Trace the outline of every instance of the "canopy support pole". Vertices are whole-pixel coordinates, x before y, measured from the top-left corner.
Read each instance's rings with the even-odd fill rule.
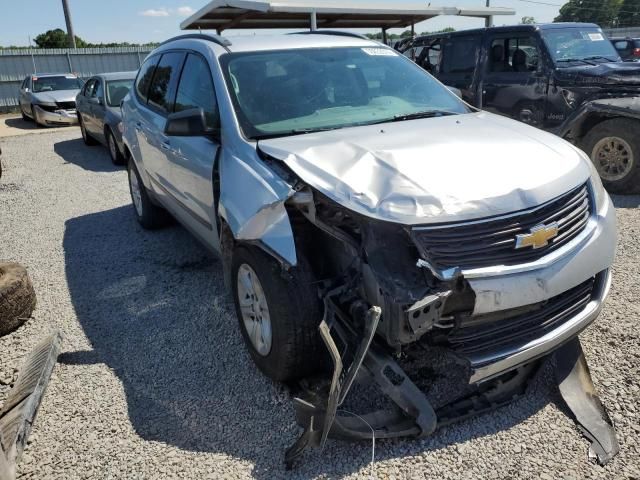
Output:
[[[316,31],[317,29],[317,15],[315,10],[313,10],[310,15],[310,20],[311,24],[310,29],[312,31]]]
[[[382,28],[382,43],[386,45],[387,43],[387,30],[386,28]]]

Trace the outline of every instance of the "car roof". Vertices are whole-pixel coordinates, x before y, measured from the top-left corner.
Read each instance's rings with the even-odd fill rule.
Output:
[[[195,42],[209,46],[216,44],[222,46],[230,53],[245,52],[310,48],[369,47],[383,47],[379,42],[367,39],[359,35],[342,32],[329,32],[325,31],[316,33],[304,32],[289,34],[249,35],[236,35],[223,37],[195,34],[182,36],[167,40],[159,47],[158,51],[179,46],[188,47],[188,43]]]
[[[499,33],[505,31],[524,31],[547,30],[574,28],[600,28],[598,25],[590,23],[564,22],[557,22],[559,23],[536,24],[529,24],[511,25],[463,30],[441,33],[435,33],[418,37],[416,39],[423,39],[443,37],[482,33],[486,31]]]
[[[32,77],[43,78],[47,77],[66,76],[78,77],[78,75],[74,73],[68,72],[65,73],[63,72],[60,73],[34,73],[29,76]]]
[[[124,80],[133,79],[137,76],[137,71],[128,71],[126,72],[111,72],[94,75],[94,77],[100,77],[106,81],[115,80]]]

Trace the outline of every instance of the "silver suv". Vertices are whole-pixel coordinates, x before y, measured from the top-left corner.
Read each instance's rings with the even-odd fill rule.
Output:
[[[222,258],[225,279],[233,294],[240,328],[250,354],[260,370],[273,379],[284,381],[323,373],[332,360],[328,411],[343,401],[359,369],[366,369],[419,425],[419,429],[387,428],[386,435],[432,432],[435,424],[420,424],[429,405],[417,399],[417,392],[393,393],[414,385],[396,360],[416,346],[448,352],[467,367],[467,382],[475,386],[515,372],[573,339],[598,316],[609,289],[616,242],[615,211],[588,157],[566,141],[524,124],[472,108],[411,61],[379,43],[345,34],[319,33],[225,38],[196,34],[168,40],[147,57],[123,106],[124,139],[135,216],[145,229],[163,225],[167,211]],[[297,406],[302,410],[315,408],[311,400]]]

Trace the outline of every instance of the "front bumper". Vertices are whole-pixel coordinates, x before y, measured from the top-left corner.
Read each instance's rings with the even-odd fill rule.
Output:
[[[586,234],[554,254],[552,258],[545,258],[531,265],[521,265],[516,269],[484,272],[485,276],[463,273],[476,295],[474,315],[531,305],[561,294],[591,277],[597,277],[591,300],[588,305],[569,320],[543,336],[519,345],[486,354],[468,357],[472,368],[470,383],[478,383],[494,377],[517,366],[547,354],[574,337],[596,319],[608,294],[611,281],[610,267],[615,257],[616,239],[615,210],[608,196],[601,208],[589,221]]]
[[[73,125],[78,124],[78,120],[76,110],[57,110],[52,112],[45,110],[36,104],[34,107],[35,119],[38,123],[46,125]]]

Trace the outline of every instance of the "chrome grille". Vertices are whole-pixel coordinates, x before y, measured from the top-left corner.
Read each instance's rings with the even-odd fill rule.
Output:
[[[521,344],[540,337],[571,319],[583,309],[591,300],[595,282],[594,276],[581,284],[561,294],[539,303],[495,313],[472,317],[451,332],[447,340],[454,350],[461,354],[474,354],[490,351],[500,350],[516,343]]]
[[[586,184],[534,209],[515,213],[505,217],[490,218],[479,221],[468,222],[451,225],[446,224],[426,227],[417,227],[412,230],[412,237],[421,254],[434,268],[443,269],[454,267],[469,269],[501,265],[514,265],[534,261],[563,246],[582,232],[586,225],[591,212],[591,202]],[[558,235],[550,240],[546,246],[535,249],[528,247],[515,250],[517,234],[529,234],[533,227],[542,224],[548,225],[555,222],[559,225]]]

